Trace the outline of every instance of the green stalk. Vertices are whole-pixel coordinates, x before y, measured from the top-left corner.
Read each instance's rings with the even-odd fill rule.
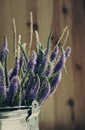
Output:
[[[26,52],[25,49],[24,49],[22,44],[19,44],[20,48],[21,48],[22,52],[24,55],[26,62],[27,64],[28,62],[28,57]]]
[[[66,74],[68,73],[67,70],[66,65],[64,65],[64,70]],[[63,52],[64,52],[64,48],[65,47],[61,46],[60,47],[62,51]]]
[[[6,85],[7,86],[9,87],[9,83],[8,72],[8,68],[7,61],[8,57],[6,53],[5,57],[4,61],[5,59],[4,63],[5,73]]]
[[[50,52],[51,40],[54,30],[54,28],[52,28],[48,38],[47,45],[48,52],[49,50]]]
[[[57,72],[53,73],[49,78],[48,76],[49,81],[50,81],[59,73]]]
[[[28,69],[21,83],[21,86],[23,90],[23,86],[28,75],[29,75],[29,71]]]

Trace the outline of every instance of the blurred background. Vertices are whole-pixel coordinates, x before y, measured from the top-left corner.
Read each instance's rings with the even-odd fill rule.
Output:
[[[57,43],[58,40],[65,26],[69,26],[70,33],[66,46],[68,45],[72,47],[71,55],[66,65],[67,67],[68,74],[66,74],[63,70],[62,81],[54,95],[46,101],[41,109],[40,118],[40,130],[85,130],[85,78],[85,26],[85,0],[0,0],[0,47],[2,46],[4,34],[6,34],[8,39],[8,44],[10,51],[11,55],[9,58],[9,69],[13,64],[13,29],[12,18],[14,17],[16,21],[17,31],[17,38],[20,33],[22,35],[22,39],[23,43],[26,42],[28,47],[29,41],[29,35],[30,19],[29,15],[31,11],[33,12],[34,22],[34,30],[38,29],[39,33],[40,40],[44,46],[46,45],[48,36],[51,29],[51,27],[55,27],[55,32],[53,36],[53,41],[54,41],[52,46]],[[33,44],[33,49],[35,45],[35,41]]]

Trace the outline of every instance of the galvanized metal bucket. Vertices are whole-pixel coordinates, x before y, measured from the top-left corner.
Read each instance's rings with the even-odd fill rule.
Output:
[[[39,105],[37,101],[33,101],[32,105],[30,109],[24,108],[26,107],[20,108],[19,109],[15,107],[11,108],[5,108],[5,110],[3,109],[1,109],[5,111],[0,112],[0,130],[39,130],[39,117],[40,109]]]

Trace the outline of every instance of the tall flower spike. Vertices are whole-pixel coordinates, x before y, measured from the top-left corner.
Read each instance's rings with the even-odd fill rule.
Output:
[[[52,52],[51,57],[50,56],[51,61],[55,60],[59,52],[59,49],[58,44],[57,44]]]
[[[5,56],[8,52],[8,47],[7,38],[8,37],[4,36],[4,41],[2,49],[0,55],[0,61],[3,62],[5,58]]]
[[[35,84],[30,90],[30,97],[32,100],[36,99],[37,96],[40,88],[40,79],[38,75],[37,75],[36,79],[36,83]]]
[[[56,90],[61,80],[61,71],[58,73],[57,73],[53,80],[50,82],[51,86],[51,88],[49,96],[51,96]]]
[[[63,50],[62,53],[59,59],[57,64],[56,65],[54,69],[54,72],[59,72],[65,64],[66,59],[65,54],[65,52]]]
[[[19,89],[19,80],[17,76],[14,76],[11,81],[10,84],[8,96],[8,103],[9,105],[13,105],[13,103],[15,99],[14,99]]]
[[[15,60],[17,61],[15,61],[15,65],[9,76],[10,81],[13,77],[18,75],[19,69],[19,62],[17,56]]]
[[[42,65],[42,62],[44,54],[43,50],[40,48],[39,47],[39,51],[37,55],[36,64],[36,72],[39,73]]]
[[[49,96],[50,92],[50,84],[46,76],[44,81],[45,82],[43,82],[41,87],[40,90],[39,94],[37,99],[40,104],[43,104]]]
[[[54,67],[54,63],[52,62],[53,63],[48,63],[48,66],[46,70],[46,75],[47,77],[51,75],[53,72]]]
[[[49,60],[49,55],[47,51],[46,52],[43,57],[41,64],[41,66],[40,70],[41,74],[44,74],[46,71]]]
[[[34,52],[33,50],[32,54],[32,58],[29,59],[28,63],[28,67],[29,71],[33,73],[34,71],[35,66],[37,57],[35,50]]]

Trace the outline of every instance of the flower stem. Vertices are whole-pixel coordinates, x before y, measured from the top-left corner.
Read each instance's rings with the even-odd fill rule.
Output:
[[[6,86],[9,87],[9,83],[8,72],[8,68],[7,61],[8,57],[6,53],[5,58],[4,66],[6,67],[4,67],[5,71],[5,76],[6,82]]]
[[[19,44],[20,47],[24,55],[26,62],[27,64],[28,62],[28,57],[26,52],[25,49],[24,49],[22,44]]]

